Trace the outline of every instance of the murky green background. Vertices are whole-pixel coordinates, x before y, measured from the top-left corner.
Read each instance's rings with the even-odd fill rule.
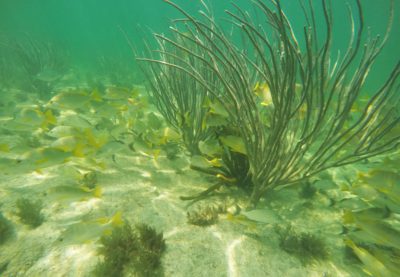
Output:
[[[0,34],[2,39],[16,39],[28,35],[35,39],[55,42],[67,51],[71,60],[75,66],[96,66],[96,60],[101,56],[107,56],[133,63],[134,59],[122,31],[126,32],[127,36],[140,48],[144,35],[153,32],[162,33],[167,31],[170,20],[179,17],[179,13],[162,0],[117,0],[111,1],[97,0],[0,0]],[[394,23],[390,38],[383,54],[380,58],[377,66],[371,76],[370,83],[377,81],[387,74],[399,58],[400,28]],[[366,26],[370,26],[372,34],[383,33],[386,27],[388,15],[389,0],[361,0],[365,15]],[[344,46],[342,42],[348,37],[347,1],[343,0],[332,1],[334,13],[335,33],[337,37],[335,46],[339,48]],[[297,1],[283,0],[283,5],[294,29],[301,32],[304,24],[304,19]],[[228,18],[224,13],[224,9],[232,9],[231,2],[226,0],[211,0],[206,2],[212,7],[217,18]],[[177,0],[176,2],[195,15],[201,6],[199,1],[191,0]],[[251,13],[255,12],[249,2],[244,0],[233,1]],[[400,1],[395,0],[395,23],[400,21]],[[321,0],[312,0],[318,13],[321,7]],[[356,1],[350,1],[350,6],[354,7]],[[227,22],[222,21],[223,26],[228,26]],[[316,17],[319,21],[323,19]]]

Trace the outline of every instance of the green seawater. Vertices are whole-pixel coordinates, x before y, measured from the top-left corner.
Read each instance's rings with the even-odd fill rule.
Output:
[[[171,26],[180,26],[184,35],[191,37],[181,22],[175,25],[176,20],[186,17],[171,5],[161,0],[0,0],[0,276],[54,277],[63,276],[166,276],[227,276],[231,277],[298,276],[400,276],[400,140],[399,73],[393,70],[400,61],[400,0],[361,0],[364,28],[360,49],[379,35],[378,43],[387,40],[362,86],[362,95],[352,106],[345,129],[361,118],[363,111],[372,117],[364,126],[367,131],[350,139],[348,150],[358,141],[371,142],[365,137],[390,129],[386,137],[394,147],[383,154],[365,158],[361,154],[357,162],[333,167],[288,186],[283,186],[262,195],[256,208],[248,204],[252,189],[253,167],[239,160],[249,154],[238,139],[240,128],[212,96],[191,107],[210,108],[202,122],[190,121],[190,111],[176,118],[182,129],[172,126],[160,101],[154,98],[153,88],[138,58],[149,57],[149,50],[159,50],[154,33],[171,37]],[[218,26],[234,46],[246,53],[254,54],[249,42],[243,43],[243,35],[226,11],[237,13],[236,5],[263,28],[272,28],[251,0],[206,0],[207,9],[199,0],[174,0],[189,15],[199,18],[208,9]],[[330,0],[328,5],[332,13],[332,43],[329,53],[331,69],[345,54],[351,35],[350,10],[353,14],[355,31],[360,27],[356,0]],[[304,27],[311,18],[304,16],[301,3],[313,6],[318,40],[322,45],[327,33],[322,0],[280,0],[281,6],[303,52],[306,48]],[[374,114],[364,106],[391,75],[397,74],[388,90],[393,92],[385,119]],[[220,116],[195,154],[189,149],[183,128],[198,126],[194,134],[205,131],[213,115]],[[346,70],[357,72],[361,54]],[[392,27],[386,39],[391,3],[393,7]],[[226,164],[226,160],[238,162],[233,173]],[[152,79],[163,78],[167,71],[159,71]],[[262,121],[264,127],[273,129],[272,123]],[[237,179],[251,171],[240,185]],[[179,105],[171,98],[171,110]],[[175,85],[167,82],[166,91]]]
[[[105,56],[115,59],[120,59],[127,63],[134,61],[127,43],[124,33],[140,48],[143,44],[143,37],[153,32],[160,33],[166,33],[172,20],[180,17],[180,14],[161,0],[137,1],[120,0],[115,2],[89,0],[85,1],[74,0],[70,1],[11,1],[1,0],[0,20],[2,36],[6,39],[18,39],[22,37],[29,36],[38,40],[50,41],[68,52],[72,64],[78,66],[96,66],[96,61],[99,56]],[[383,33],[387,25],[389,0],[382,1],[363,1],[366,28],[370,28],[372,34]],[[384,52],[381,56],[375,74],[377,80],[388,73],[395,63],[398,56],[398,46],[400,42],[400,30],[395,23]],[[339,42],[349,36],[347,13],[348,6],[356,7],[353,1],[334,1],[332,5],[334,21],[337,37],[337,48],[342,47]],[[301,34],[304,23],[300,5],[295,1],[282,1],[282,5],[291,21],[293,28]],[[230,2],[222,1],[210,1],[210,5],[217,19],[227,18],[223,11],[231,8]],[[197,1],[176,1],[190,13],[196,14],[202,5]],[[247,1],[234,1],[251,13],[255,10]],[[394,0],[395,10],[394,23],[399,21],[399,2]],[[321,1],[315,1],[314,5],[321,11]],[[316,20],[323,20],[319,12]],[[224,22],[226,29],[229,30],[229,24]]]

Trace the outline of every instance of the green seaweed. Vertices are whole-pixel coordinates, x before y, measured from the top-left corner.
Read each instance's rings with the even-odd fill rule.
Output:
[[[252,186],[250,167],[248,157],[244,154],[231,151],[225,150],[223,154],[222,159],[224,163],[224,173],[228,178],[236,180],[235,184],[246,191],[251,192]]]
[[[279,245],[281,249],[290,254],[296,257],[300,260],[303,265],[308,264],[314,260],[323,260],[327,259],[328,255],[328,250],[324,240],[312,234],[304,232],[298,233],[294,231],[292,226],[288,225],[286,228],[278,227],[277,225],[275,229],[279,236]]]
[[[1,274],[6,271],[8,266],[10,262],[8,261],[7,261],[3,263],[0,263],[0,274]]]
[[[302,186],[300,191],[299,196],[306,199],[310,199],[314,197],[317,191],[317,189],[308,181],[306,181]]]
[[[189,224],[191,224],[199,226],[208,226],[212,225],[216,223],[218,219],[218,211],[214,209],[211,207],[205,206],[207,207],[201,207],[200,209],[192,211],[188,211],[187,214],[187,219]]]
[[[164,150],[166,154],[167,159],[171,160],[175,160],[178,156],[178,155],[181,151],[179,144],[170,142],[169,142],[164,145],[161,145],[162,150]]]
[[[140,245],[140,255],[137,256],[134,263],[135,265],[136,271],[139,276],[158,276],[162,273],[159,270],[161,266],[161,262],[160,259],[162,254],[166,248],[165,241],[162,233],[157,233],[155,229],[145,224],[140,224],[136,226],[138,232]]]
[[[82,180],[80,182],[81,185],[85,186],[90,189],[94,189],[95,188],[98,181],[97,179],[97,175],[96,171],[89,171],[82,176]]]
[[[98,264],[94,272],[96,276],[123,276],[124,267],[132,260],[135,254],[138,250],[137,239],[130,225],[126,224],[121,227],[117,227],[113,229],[111,235],[103,235],[101,238],[102,247],[99,249],[99,253],[105,258],[102,262]]]
[[[355,264],[359,265],[363,263],[362,262],[357,256],[354,252],[352,248],[346,245],[344,248],[344,262],[347,264]],[[363,247],[365,246],[364,244]]]
[[[25,198],[21,198],[17,200],[16,205],[17,209],[17,213],[16,213],[22,223],[30,226],[31,227],[35,228],[39,226],[43,223],[44,219],[44,217],[41,212],[43,206],[41,200],[35,201]]]
[[[2,244],[10,238],[12,234],[13,230],[11,222],[6,218],[5,218],[1,212],[0,213],[0,245]]]
[[[114,277],[123,276],[128,272],[133,271],[136,276],[144,277],[149,276],[158,276],[162,275],[161,268],[161,257],[166,248],[162,233],[158,233],[151,227],[145,224],[139,224],[132,228],[129,224],[124,224],[123,226],[115,227],[110,235],[105,234],[101,238],[102,245],[99,250],[99,254],[103,256],[103,260],[97,265],[94,271],[94,276],[112,276]]]

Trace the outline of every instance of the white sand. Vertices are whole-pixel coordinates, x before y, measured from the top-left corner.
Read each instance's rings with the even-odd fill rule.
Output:
[[[165,277],[227,276],[231,277],[296,276],[363,276],[362,271],[344,264],[344,247],[341,234],[341,212],[331,207],[328,196],[318,193],[311,202],[298,197],[298,190],[292,188],[282,190],[271,195],[260,204],[260,208],[268,209],[268,219],[259,224],[238,220],[228,220],[224,214],[220,214],[218,222],[212,226],[200,227],[187,223],[186,213],[202,205],[215,205],[236,200],[213,197],[193,204],[180,200],[179,196],[200,193],[211,185],[205,176],[189,169],[188,160],[183,155],[172,161],[167,159],[163,151],[157,160],[130,150],[126,145],[111,141],[96,154],[96,158],[103,163],[104,167],[76,158],[72,162],[42,168],[39,173],[33,171],[36,167],[28,162],[33,159],[27,159],[18,164],[6,164],[7,158],[14,158],[18,155],[24,155],[30,148],[20,141],[29,134],[20,135],[5,131],[1,136],[2,141],[13,147],[11,153],[0,152],[0,210],[6,218],[10,220],[15,228],[14,236],[0,246],[0,270],[5,269],[1,276],[56,277],[66,276],[71,277],[89,276],[99,260],[97,253],[99,235],[94,235],[83,242],[76,242],[73,237],[67,241],[59,241],[70,225],[102,218],[110,218],[118,212],[122,213],[124,220],[131,223],[146,223],[163,232],[167,247],[161,261]],[[280,249],[278,236],[274,228],[275,223],[284,227],[291,223],[296,232],[310,232],[324,238],[330,251],[329,259],[304,266],[299,260]],[[101,198],[90,197],[62,199],[55,197],[49,192],[53,187],[77,185],[76,168],[95,171],[99,174],[97,184],[102,190]],[[16,200],[22,197],[43,201],[44,223],[35,229],[31,229],[21,223],[16,215]],[[319,184],[328,194],[338,192],[337,188],[329,188],[332,182],[328,180]],[[343,173],[330,172],[338,182],[344,182]],[[3,111],[11,114],[16,113],[11,106],[9,111]],[[4,122],[9,122],[9,118],[3,118]],[[355,174],[349,170],[347,174]]]
[[[313,208],[307,208],[294,189],[283,190],[267,201],[279,216],[281,222],[251,226],[228,220],[222,214],[216,224],[208,227],[201,227],[188,224],[186,216],[188,202],[179,200],[179,196],[200,192],[209,185],[202,175],[188,169],[188,162],[183,156],[172,162],[161,155],[156,162],[152,159],[120,147],[115,154],[115,163],[109,154],[102,158],[107,166],[98,173],[98,185],[104,190],[101,199],[91,198],[83,201],[47,202],[42,193],[48,188],[60,185],[71,184],[76,181],[68,172],[68,164],[44,169],[41,174],[20,173],[0,174],[0,194],[2,205],[1,210],[13,223],[16,228],[15,236],[0,247],[0,264],[9,263],[4,276],[52,277],[57,276],[91,276],[91,272],[98,261],[96,237],[91,241],[81,244],[65,244],[58,241],[59,236],[68,225],[84,218],[110,217],[118,211],[122,212],[124,220],[134,223],[143,222],[155,227],[159,231],[163,231],[167,248],[161,260],[165,276],[183,277],[192,276],[227,276],[234,277],[245,276],[254,277],[261,276],[360,276],[360,271],[346,266],[343,261],[343,244],[341,236],[340,213],[330,208],[325,195],[318,195],[313,202]],[[288,254],[279,248],[278,237],[273,228],[274,223],[285,225],[290,223],[299,231],[308,231],[319,235],[327,241],[330,253],[329,259],[305,266],[295,257]],[[15,215],[15,200],[21,196],[41,199],[44,203],[45,222],[36,229],[30,229],[20,223]],[[205,201],[219,201],[214,199]]]

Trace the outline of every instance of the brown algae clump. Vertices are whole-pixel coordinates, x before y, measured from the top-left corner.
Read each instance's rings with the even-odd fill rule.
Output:
[[[103,256],[103,260],[97,265],[94,271],[95,276],[111,276],[115,277],[122,276],[127,272],[133,271],[135,275],[140,277],[151,276],[157,276],[162,275],[161,270],[161,256],[166,248],[162,233],[158,233],[151,227],[145,224],[138,224],[133,227],[127,223],[122,226],[115,227],[110,235],[106,234],[101,237],[101,246],[98,253]]]
[[[39,226],[43,223],[44,219],[44,218],[41,212],[42,208],[42,203],[40,200],[36,201],[30,200],[26,198],[21,198],[17,200],[16,205],[17,209],[17,213],[16,213],[22,223],[30,226],[31,227],[35,228]]]
[[[6,242],[11,236],[13,232],[13,228],[11,223],[8,219],[4,217],[2,213],[0,211],[0,245]]]
[[[320,238],[312,234],[304,232],[299,233],[293,230],[293,226],[288,226],[285,228],[276,225],[275,229],[279,236],[279,245],[281,249],[290,254],[298,258],[303,264],[307,264],[315,260],[325,260],[328,256],[328,252],[327,247],[324,241]]]

